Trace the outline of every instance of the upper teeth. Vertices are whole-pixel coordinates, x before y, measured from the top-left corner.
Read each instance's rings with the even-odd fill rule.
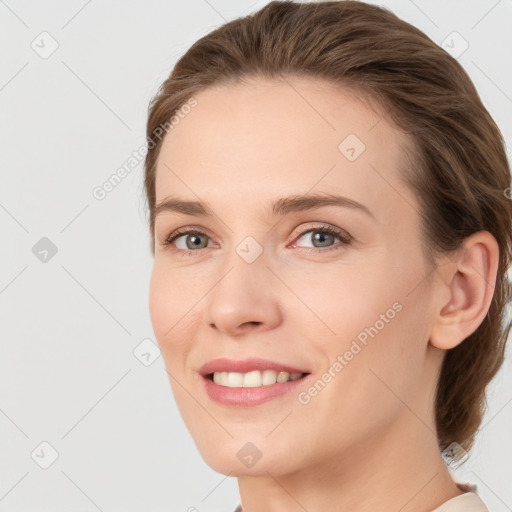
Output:
[[[258,370],[245,373],[233,372],[215,372],[213,375],[213,379],[216,384],[229,387],[258,387],[264,385],[269,385],[286,382],[290,380],[296,380],[302,376],[302,373],[277,372],[273,370],[265,370],[262,372]]]

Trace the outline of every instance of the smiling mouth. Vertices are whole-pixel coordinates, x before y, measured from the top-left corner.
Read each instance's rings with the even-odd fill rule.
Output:
[[[284,383],[301,379],[310,373],[291,373],[283,371],[267,370],[255,370],[246,373],[222,371],[207,374],[205,378],[221,386],[233,388],[252,387],[261,387]]]

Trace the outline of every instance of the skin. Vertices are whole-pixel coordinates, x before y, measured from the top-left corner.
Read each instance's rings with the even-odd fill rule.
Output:
[[[154,264],[150,284],[150,315],[180,413],[206,463],[220,473],[237,476],[243,512],[302,511],[430,511],[460,493],[438,451],[434,417],[435,386],[445,350],[458,345],[482,323],[491,302],[498,262],[498,245],[487,231],[470,236],[461,251],[440,260],[434,270],[428,265],[419,242],[420,214],[418,200],[398,176],[410,138],[388,123],[383,111],[347,91],[315,78],[287,77],[284,81],[257,79],[242,84],[215,86],[195,95],[198,105],[165,136],[157,164],[156,204],[169,196],[208,202],[217,216],[211,219],[163,211],[156,219]],[[205,394],[197,371],[202,364],[217,357],[240,358],[263,357],[307,369],[313,374],[299,390],[254,407],[241,408],[219,405]],[[312,192],[338,193],[368,206],[374,217],[354,209],[332,206],[272,218],[268,206],[278,197]],[[332,379],[307,405],[299,402],[297,396],[327,371],[366,327],[371,327],[396,301],[403,307]],[[327,225],[346,231],[353,240],[347,245],[328,235],[322,246],[307,230]],[[354,161],[349,161],[337,147],[352,132],[367,146]],[[174,230],[189,226],[203,231],[199,250],[186,234],[167,248],[161,244]],[[235,249],[248,236],[255,238],[263,252],[253,263],[247,263]],[[251,468],[243,464],[236,454],[248,441],[254,444],[263,456]]]

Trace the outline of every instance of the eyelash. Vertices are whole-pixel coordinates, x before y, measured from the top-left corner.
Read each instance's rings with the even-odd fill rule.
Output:
[[[297,237],[298,240],[306,234],[312,232],[318,232],[330,234],[340,239],[341,243],[335,246],[324,248],[303,248],[309,253],[313,253],[326,252],[332,250],[339,250],[344,246],[350,244],[351,238],[348,234],[338,229],[328,225],[324,225],[308,229],[300,233]],[[208,236],[207,234],[199,230],[193,229],[185,229],[178,229],[166,238],[162,244],[165,248],[169,247],[170,249],[175,240],[184,235],[201,235]],[[173,248],[172,251],[183,253],[189,256],[193,256],[195,253],[199,253],[202,249],[194,250],[186,250]]]

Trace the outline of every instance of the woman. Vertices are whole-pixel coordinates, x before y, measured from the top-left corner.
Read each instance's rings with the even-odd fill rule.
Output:
[[[474,486],[455,482],[442,456],[462,457],[471,447],[484,411],[485,388],[501,366],[510,325],[505,325],[505,308],[512,294],[507,274],[512,255],[512,203],[509,198],[511,179],[501,133],[479,98],[471,80],[458,62],[419,30],[382,8],[355,1],[309,3],[271,2],[255,14],[231,21],[197,41],[178,62],[150,105],[145,180],[154,266],[150,284],[150,314],[179,410],[204,460],[216,471],[238,478],[242,512],[277,511],[487,511]]]

